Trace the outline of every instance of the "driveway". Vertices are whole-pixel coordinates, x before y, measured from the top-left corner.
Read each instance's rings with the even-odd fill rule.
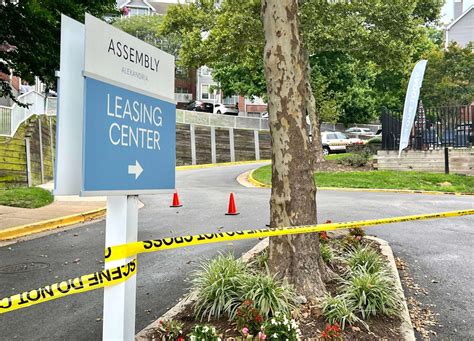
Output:
[[[445,327],[438,330],[440,339],[473,339],[473,302],[471,282],[474,271],[472,252],[474,218],[469,216],[432,221],[423,221],[374,227],[367,231],[391,242],[396,255],[405,259],[411,267],[416,281],[430,291],[429,301],[437,305],[440,322]],[[256,167],[255,165],[239,165],[177,172],[177,186],[183,206],[178,209],[169,208],[172,197],[168,194],[139,197],[146,206],[139,212],[139,239],[145,239],[252,228],[264,228],[269,221],[269,206],[270,190],[241,187],[235,180],[239,174]],[[105,221],[99,221],[68,230],[0,248],[0,268],[23,263],[35,263],[28,272],[17,272],[22,267],[9,267],[10,271],[0,272],[0,297],[6,296],[97,270],[103,266],[104,231]],[[210,258],[221,252],[234,252],[237,256],[250,249],[258,241],[246,240],[232,243],[212,244],[141,255],[138,268],[136,332],[140,330],[166,311],[185,293],[188,286],[186,279],[201,260]],[[102,320],[102,290],[72,296],[5,314],[0,319],[0,339],[52,339],[93,340],[101,338]],[[335,222],[474,208],[473,197],[467,197],[333,191],[319,191],[318,196],[318,217],[321,222],[330,219]],[[225,216],[230,191],[235,193],[239,216]]]

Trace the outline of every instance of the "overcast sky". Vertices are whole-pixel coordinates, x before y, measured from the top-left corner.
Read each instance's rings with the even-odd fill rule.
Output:
[[[453,18],[453,6],[454,0],[446,0],[445,4],[442,9],[441,14],[441,21],[444,23],[450,23]],[[463,3],[463,11],[464,11],[472,5],[474,5],[474,0],[464,0]]]

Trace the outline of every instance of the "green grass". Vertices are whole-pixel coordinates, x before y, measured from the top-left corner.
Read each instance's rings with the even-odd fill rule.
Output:
[[[406,171],[361,171],[357,172],[316,172],[315,179],[318,187],[335,187],[358,188],[393,189],[425,190],[430,191],[455,192],[470,193],[474,192],[474,177],[470,176],[452,175],[448,175],[437,173]],[[271,165],[258,168],[253,174],[254,178],[259,181],[266,184],[271,184]]]
[[[25,208],[37,208],[45,206],[53,202],[53,195],[48,191],[38,187],[32,187],[30,188],[15,188],[3,190],[0,190],[0,205],[16,207]]]
[[[353,153],[338,153],[336,154],[330,154],[324,157],[327,160],[338,160],[343,159],[351,155],[353,155]]]

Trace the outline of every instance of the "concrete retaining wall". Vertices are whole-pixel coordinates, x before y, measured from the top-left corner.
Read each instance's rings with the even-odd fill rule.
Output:
[[[54,148],[55,124],[55,118],[51,118],[53,139],[50,135],[50,117],[42,116],[33,116],[21,125],[13,138],[5,137],[0,137],[0,188],[4,188],[22,186],[27,186],[30,181],[30,185],[37,185],[50,180],[53,178],[53,163],[51,153],[51,143]],[[29,160],[27,157],[27,149],[29,149]],[[29,176],[27,170],[30,169]]]
[[[271,158],[271,141],[269,131],[261,130],[216,127],[204,125],[177,123],[176,127],[177,131],[176,162],[177,166],[227,162],[236,161],[247,161]]]
[[[413,151],[402,152],[400,159],[398,156],[398,151],[378,151],[374,165],[378,170],[407,170],[422,171],[437,172],[441,173],[444,172],[445,163],[444,158],[444,150]],[[449,163],[450,173],[454,173],[470,175],[474,175],[474,149],[453,149],[449,150]]]

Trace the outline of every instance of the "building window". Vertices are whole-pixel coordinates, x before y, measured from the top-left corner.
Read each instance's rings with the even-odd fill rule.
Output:
[[[141,15],[149,15],[149,10],[148,8],[134,7],[128,7],[129,9],[129,14],[130,16]]]
[[[180,93],[189,94],[190,92],[188,88],[178,87],[176,87],[175,91],[176,93]]]
[[[201,99],[214,100],[215,98],[215,91],[211,92],[210,93],[211,87],[211,85],[209,84],[202,84],[201,87]]]
[[[227,105],[234,105],[238,103],[238,96],[229,96],[231,97],[227,97],[223,99],[222,104]]]

